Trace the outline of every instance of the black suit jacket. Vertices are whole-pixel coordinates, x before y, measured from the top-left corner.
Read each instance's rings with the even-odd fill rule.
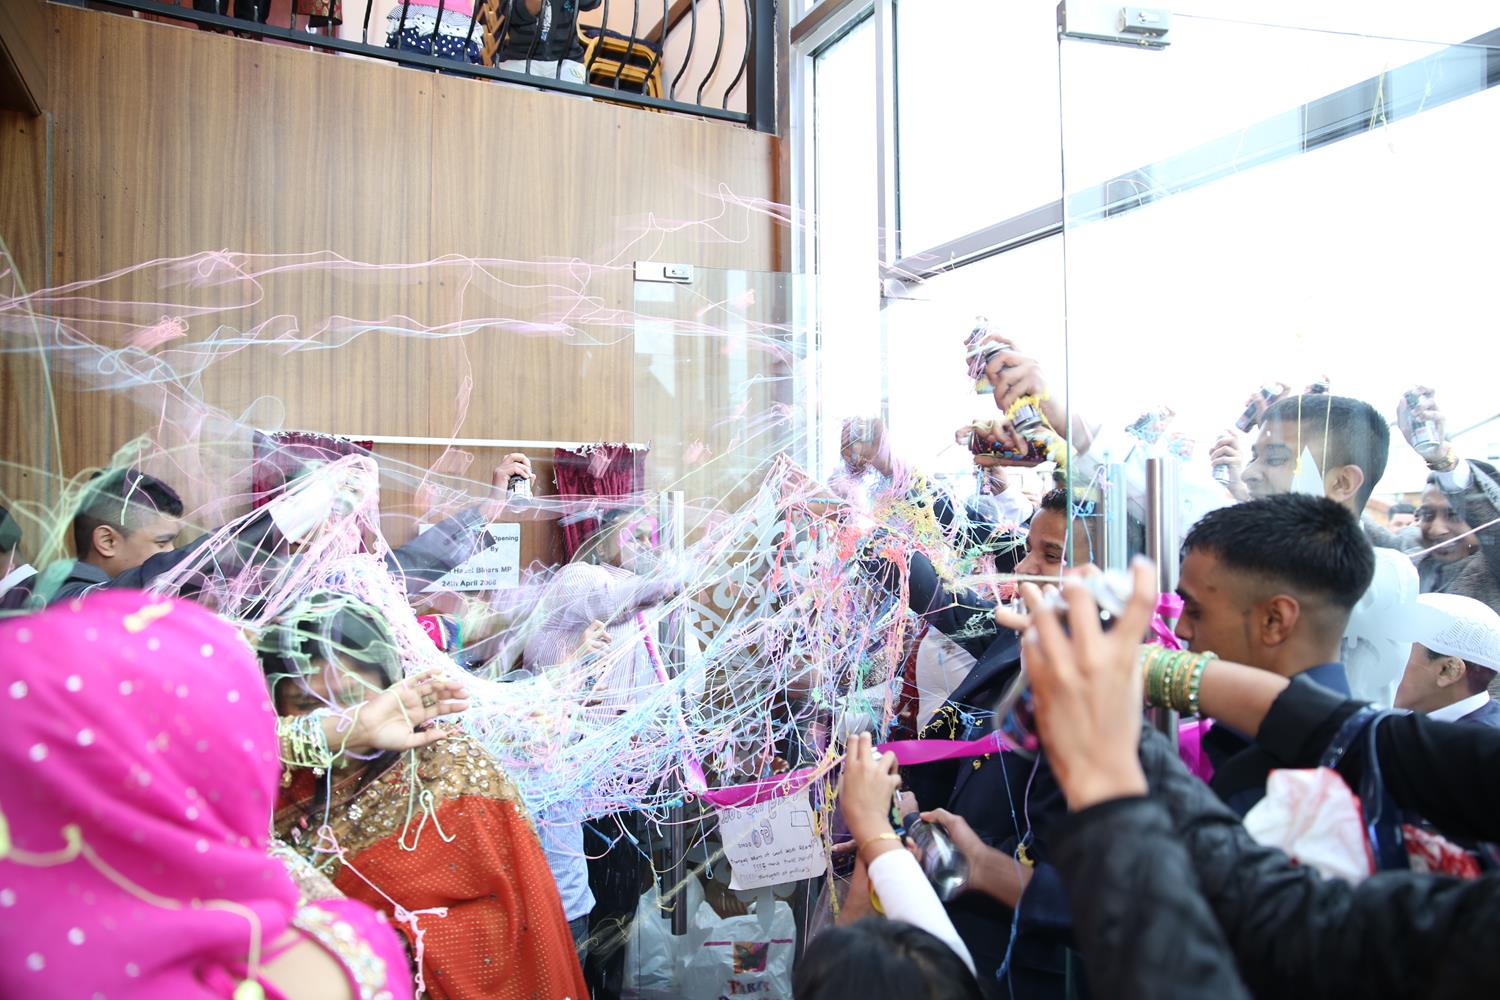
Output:
[[[979,980],[987,996],[1021,1000],[1055,1000],[1067,994],[1069,915],[1062,885],[1048,865],[1039,865],[1021,904],[1019,920],[1004,904],[980,894],[963,894],[945,907],[974,959]],[[970,591],[953,592],[943,585],[928,559],[915,553],[910,559],[908,579],[910,609],[977,657],[973,668],[923,728],[921,739],[977,740],[994,728],[993,707],[1020,671],[1018,635],[993,623],[994,603]],[[1011,854],[1038,819],[1066,814],[1066,807],[1044,763],[1004,752],[903,768],[902,779],[924,810],[941,807],[964,817],[985,842]],[[1046,856],[1033,840],[1028,840],[1031,854],[1040,861]],[[996,977],[1010,948],[1010,961],[1004,981]],[[1018,931],[1011,945],[1012,922]]]

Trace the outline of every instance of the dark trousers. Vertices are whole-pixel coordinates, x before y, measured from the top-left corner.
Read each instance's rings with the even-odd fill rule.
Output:
[[[604,816],[585,825],[584,846],[588,859],[590,888],[595,898],[595,906],[589,916],[590,942],[584,962],[584,974],[594,1000],[618,1000],[623,986],[625,946],[641,895],[648,887],[652,869],[639,815],[634,813],[618,813]]]

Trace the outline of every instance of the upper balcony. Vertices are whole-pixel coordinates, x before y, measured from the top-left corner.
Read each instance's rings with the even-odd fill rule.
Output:
[[[733,123],[766,132],[775,131],[775,3],[771,0],[112,0],[80,0],[78,6],[336,54],[386,60],[424,71],[437,71]]]

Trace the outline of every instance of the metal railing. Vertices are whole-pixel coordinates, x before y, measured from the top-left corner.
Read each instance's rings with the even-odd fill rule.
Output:
[[[775,132],[776,0],[471,0],[405,0],[392,4],[386,24],[371,25],[376,0],[350,0],[347,12],[339,0],[295,0],[277,7],[277,21],[271,21],[272,0],[59,0],[78,6],[121,13],[147,14],[205,28],[328,51],[382,59],[415,68],[508,83],[740,124],[765,132]],[[344,12],[359,19],[358,39],[338,34]],[[611,7],[621,28],[629,10],[629,30],[619,30],[611,19]]]

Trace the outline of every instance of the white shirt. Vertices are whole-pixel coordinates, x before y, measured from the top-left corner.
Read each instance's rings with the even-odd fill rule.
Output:
[[[1355,700],[1390,706],[1410,652],[1410,640],[1400,630],[1401,610],[1416,602],[1420,588],[1417,571],[1409,558],[1398,550],[1376,547],[1375,552],[1375,571],[1371,584],[1352,610],[1343,640],[1342,659],[1345,665],[1351,694]]]
[[[1033,504],[1016,488],[1008,485],[1005,490],[998,494],[979,494],[969,499],[968,503],[987,508],[996,524],[1014,526],[1024,524],[1034,511]]]
[[[916,724],[919,731],[925,727],[932,717],[969,673],[977,661],[970,653],[935,628],[930,628],[918,645],[916,664],[916,684],[918,692],[918,710]]]
[[[948,945],[973,973],[975,967],[971,956],[921,867],[911,853],[903,848],[882,853],[868,865],[868,875],[870,884],[878,896],[883,911],[888,919],[903,921],[928,932]]]
[[[557,885],[566,920],[570,922],[589,915],[596,901],[590,887],[587,859],[584,848],[584,832],[582,823],[549,823],[544,816],[538,816],[537,830],[546,861]]]
[[[30,565],[23,563],[15,568],[0,581],[0,597],[8,592],[15,586],[36,575],[36,569]]]
[[[1455,722],[1481,708],[1491,700],[1490,695],[1486,690],[1428,713],[1427,718],[1436,721]]]

